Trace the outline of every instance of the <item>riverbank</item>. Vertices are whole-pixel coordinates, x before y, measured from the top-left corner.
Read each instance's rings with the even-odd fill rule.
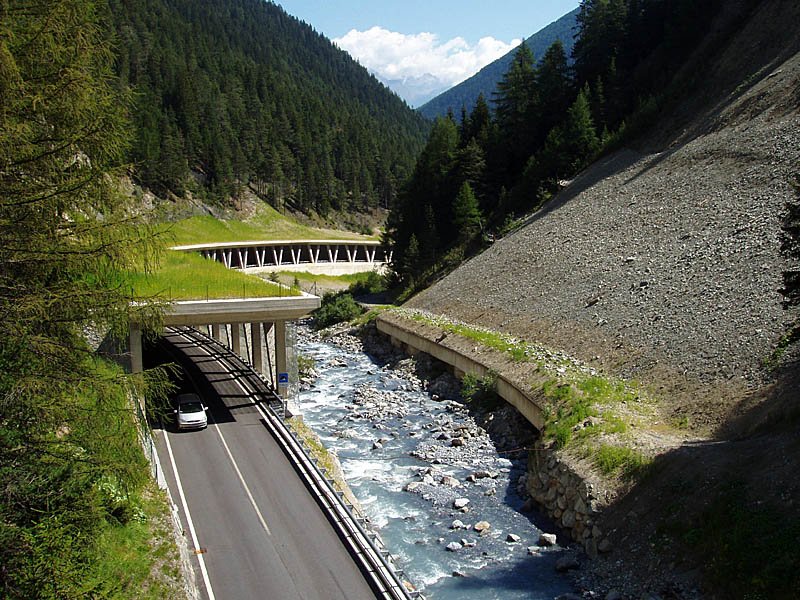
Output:
[[[573,520],[588,517],[587,528],[597,535],[598,546],[589,545],[588,555],[574,547],[571,556],[559,566],[571,570],[576,587],[599,598],[640,598],[644,594],[689,599],[700,598],[698,572],[683,567],[684,560],[665,561],[662,548],[640,544],[639,540],[617,539],[618,547],[606,540],[614,539],[616,523],[601,525],[602,517],[608,506],[616,501],[618,492],[606,482],[600,481],[587,462],[543,446],[537,439],[537,434],[513,407],[503,405],[495,410],[473,411],[476,425],[488,432],[500,451],[525,448],[532,458],[528,467],[520,470],[514,484],[524,500],[516,510],[532,509],[531,496],[553,517],[552,531],[561,531],[560,542],[567,544],[570,540],[569,527],[562,529],[565,519],[568,526],[573,524]],[[452,376],[444,365],[421,353],[410,357],[369,325],[358,330],[342,325],[329,334],[328,340],[349,351],[370,353],[380,364],[387,364],[407,376],[417,379],[421,388],[437,399],[455,403],[457,410],[469,411],[460,400],[460,382]],[[487,348],[462,348],[485,357]],[[465,444],[452,453],[459,454],[469,450],[470,446]],[[642,529],[648,531],[656,525],[641,522]],[[649,439],[645,442],[655,448],[655,440]],[[437,456],[429,454],[428,459],[437,460]],[[588,546],[579,536],[583,549]],[[604,526],[611,535],[606,538]]]
[[[530,507],[524,496],[526,449],[535,433],[527,422],[505,406],[489,410],[466,406],[460,399],[460,382],[441,364],[422,354],[411,358],[396,349],[370,325],[358,331],[341,325],[327,335],[324,341],[298,340],[317,362],[321,380],[306,383],[307,391],[300,399],[305,421],[319,428],[320,438],[338,454],[348,480],[390,549],[401,561],[412,578],[430,598],[539,598],[551,600],[574,588],[563,572],[576,562],[576,549],[570,547],[568,537],[557,536],[555,525]]]

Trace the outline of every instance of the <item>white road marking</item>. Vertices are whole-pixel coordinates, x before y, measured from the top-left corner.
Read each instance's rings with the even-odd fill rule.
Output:
[[[208,414],[210,422],[216,426],[214,427],[225,449],[238,477],[261,524],[266,533],[271,536],[271,532],[239,467],[224,437],[218,424],[213,420],[213,416]],[[197,347],[210,358],[219,361],[217,356],[204,346]],[[238,379],[234,378],[233,381],[247,396],[251,394]]]
[[[191,517],[186,498],[180,479],[174,455],[169,440],[168,434],[164,428],[164,438],[172,467],[177,487],[192,539],[196,553],[204,583],[208,594],[209,600],[215,600],[215,597],[203,556],[199,551],[201,550],[194,525]]]
[[[223,435],[219,426],[214,422],[212,417],[211,422],[218,426],[214,427],[214,428],[219,436],[238,477],[259,520],[266,533],[271,536],[271,532],[268,526],[240,469]]]

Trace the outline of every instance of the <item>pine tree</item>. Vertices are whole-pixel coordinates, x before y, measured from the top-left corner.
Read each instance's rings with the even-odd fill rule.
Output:
[[[536,91],[536,71],[534,67],[534,56],[524,42],[518,47],[508,71],[499,83],[494,97],[496,120],[507,155],[507,171],[510,178],[516,177],[533,149],[532,142],[537,121],[532,116],[533,108],[538,102]]]
[[[467,124],[463,129],[461,140],[461,145],[464,146],[474,139],[481,147],[485,149],[488,142],[492,119],[489,107],[482,92],[477,98],[475,106],[472,111],[467,120]]]
[[[460,241],[465,242],[470,240],[481,231],[482,225],[482,215],[477,200],[469,183],[464,181],[453,203],[453,223],[458,233],[458,237]]]
[[[538,128],[540,135],[536,141],[537,148],[541,145],[547,133],[560,122],[569,105],[570,99],[574,94],[569,65],[563,46],[560,41],[556,41],[548,49],[539,65],[536,76],[537,97],[539,101],[535,114],[531,116],[539,119]]]
[[[586,166],[599,150],[599,139],[594,124],[588,100],[589,91],[588,83],[579,93],[577,98],[568,111],[564,129],[564,137],[569,149],[569,155],[568,176],[573,175]]]
[[[413,286],[413,282],[416,276],[420,271],[420,247],[416,235],[412,234],[405,251],[403,261],[400,268],[401,278],[409,287]]]

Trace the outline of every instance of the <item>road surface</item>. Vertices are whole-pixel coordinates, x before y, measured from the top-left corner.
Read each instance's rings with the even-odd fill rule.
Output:
[[[276,441],[266,428],[261,410],[231,374],[211,357],[203,346],[168,335],[171,341],[186,354],[211,382],[211,386],[198,385],[198,390],[209,408],[209,426],[204,430],[178,433],[171,427],[156,432],[156,444],[172,496],[179,508],[189,547],[196,555],[192,559],[202,597],[212,599],[270,599],[291,600],[372,599],[376,596],[323,512]]]

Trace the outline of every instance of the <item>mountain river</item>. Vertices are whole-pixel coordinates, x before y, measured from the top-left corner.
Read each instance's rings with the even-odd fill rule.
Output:
[[[298,395],[299,409],[306,423],[314,429],[329,450],[337,454],[347,481],[370,521],[409,578],[429,600],[551,599],[572,589],[567,579],[555,571],[555,561],[563,555],[559,546],[538,548],[540,517],[519,512],[524,502],[516,490],[518,478],[524,471],[524,463],[511,461],[498,453],[490,438],[477,426],[458,402],[434,400],[415,379],[375,364],[365,353],[354,353],[301,334],[297,350],[315,360],[318,379]]]

